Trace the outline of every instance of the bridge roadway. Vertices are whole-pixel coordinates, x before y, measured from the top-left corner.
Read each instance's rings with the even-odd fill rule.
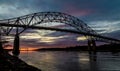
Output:
[[[77,31],[64,29],[54,28],[49,27],[35,26],[24,25],[16,24],[10,24],[4,23],[0,23],[0,26],[11,27],[16,27],[25,28],[38,29],[50,30],[57,31],[66,32],[78,34],[83,34],[83,35],[95,37],[101,39],[96,41],[99,41],[112,43],[116,43],[120,44],[120,40],[108,37],[99,35],[97,34],[93,34],[80,31],[81,32]]]

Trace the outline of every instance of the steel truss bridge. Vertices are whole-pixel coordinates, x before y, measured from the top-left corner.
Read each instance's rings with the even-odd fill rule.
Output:
[[[38,12],[40,13],[35,13],[19,17],[8,19],[0,20],[0,36],[8,36],[12,34],[14,34],[15,38],[14,39],[14,43],[13,54],[15,55],[19,55],[19,38],[20,34],[24,32],[25,31],[30,28],[33,29],[37,29],[42,30],[40,29],[47,30],[51,30],[56,31],[67,32],[71,33],[84,35],[88,40],[88,46],[93,47],[90,49],[94,49],[93,46],[96,46],[95,41],[99,41],[111,43],[115,43],[119,44],[120,42],[120,40],[104,36],[101,35],[96,32],[84,22],[81,20],[75,17],[64,13],[58,12]],[[0,46],[2,46],[2,41],[0,44],[1,44]],[[56,23],[59,23],[57,26]]]

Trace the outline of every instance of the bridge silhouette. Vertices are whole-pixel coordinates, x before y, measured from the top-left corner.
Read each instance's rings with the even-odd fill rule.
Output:
[[[35,13],[19,17],[8,19],[0,20],[0,36],[2,39],[2,36],[8,36],[12,34],[14,34],[15,37],[14,40],[13,54],[16,56],[18,56],[20,52],[19,50],[20,44],[19,46],[20,34],[22,33],[28,29],[32,29],[47,30],[56,31],[67,32],[71,33],[84,35],[87,39],[88,41],[88,45],[90,50],[95,50],[96,45],[95,41],[99,41],[103,42],[119,44],[120,42],[120,40],[117,39],[104,36],[103,36],[99,34],[86,24],[86,23],[79,19],[75,17],[64,13],[58,12],[38,12],[40,13]],[[1,39],[0,45],[2,48],[2,41]],[[57,26],[56,23],[59,23]]]

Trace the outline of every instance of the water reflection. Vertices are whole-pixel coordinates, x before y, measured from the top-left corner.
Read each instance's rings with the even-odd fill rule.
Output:
[[[60,56],[56,58],[57,64],[58,62],[57,67],[58,71],[81,71],[81,66],[80,68],[79,59],[80,57],[78,56],[80,55],[75,52],[65,52],[61,54],[58,55]]]
[[[20,58],[27,62],[28,63],[38,68],[42,69],[42,71],[104,71],[117,70],[119,71],[120,70],[119,66],[120,68],[120,58],[119,53],[115,54],[117,53],[114,54],[110,52],[86,52],[76,51],[78,52],[72,51],[67,52],[65,51],[47,51],[43,52],[45,51],[37,52],[36,51],[31,53],[25,54],[25,53],[20,55]]]
[[[91,51],[90,53],[89,51],[89,55],[90,65],[90,71],[98,71],[97,68],[97,53],[95,51]]]

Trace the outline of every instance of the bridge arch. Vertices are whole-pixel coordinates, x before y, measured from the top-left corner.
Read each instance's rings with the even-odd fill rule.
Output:
[[[0,20],[0,22],[5,23],[13,24],[26,25],[26,28],[19,33],[21,33],[27,29],[27,26],[42,26],[46,27],[47,26],[42,23],[48,23],[52,22],[57,23],[65,23],[63,24],[68,25],[74,28],[74,30],[80,32],[80,31],[83,32],[87,33],[96,34],[96,32],[91,29],[88,25],[81,20],[75,17],[64,13],[58,12],[38,12],[40,13],[35,13],[23,16],[10,19]],[[52,26],[50,25],[52,24],[48,24],[49,26],[48,27]],[[10,32],[12,30],[6,30]],[[11,29],[11,27],[8,28]],[[6,33],[8,33],[7,31]]]

